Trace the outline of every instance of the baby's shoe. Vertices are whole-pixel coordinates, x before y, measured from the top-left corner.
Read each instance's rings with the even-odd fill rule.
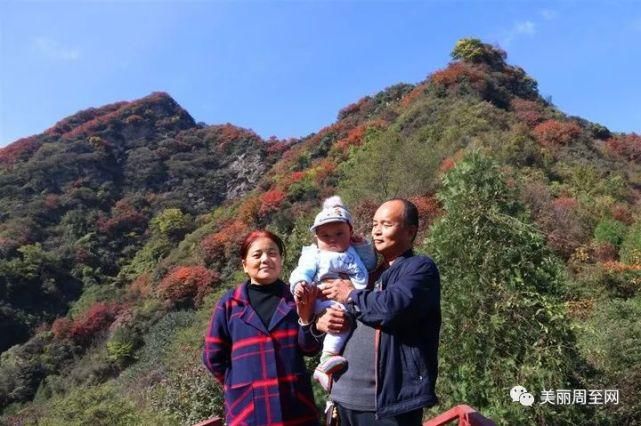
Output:
[[[317,367],[316,370],[329,375],[342,370],[347,366],[347,360],[343,356],[337,355],[332,355],[327,357],[322,357],[320,363]]]
[[[313,374],[313,379],[317,381],[321,386],[324,390],[324,391],[328,393],[331,391],[332,383],[332,376],[321,371],[317,369],[316,369]]]

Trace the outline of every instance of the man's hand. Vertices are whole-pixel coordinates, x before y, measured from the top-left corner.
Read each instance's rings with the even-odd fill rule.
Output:
[[[349,329],[349,321],[346,312],[337,308],[329,307],[324,313],[317,318],[316,323],[316,327],[319,331],[332,334],[340,333]]]
[[[322,292],[323,296],[328,299],[336,301],[340,303],[346,303],[350,293],[354,288],[350,280],[348,279],[336,279],[330,280],[323,281],[319,288]]]

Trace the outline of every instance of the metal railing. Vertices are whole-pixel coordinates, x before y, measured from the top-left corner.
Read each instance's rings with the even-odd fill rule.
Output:
[[[495,423],[491,420],[483,416],[473,408],[467,405],[458,405],[443,413],[423,423],[423,426],[438,426],[445,425],[456,420],[458,426],[495,426]]]
[[[457,426],[495,426],[495,423],[491,420],[483,416],[473,408],[467,405],[458,405],[443,413],[423,423],[423,426],[440,426],[448,424],[455,421]],[[210,418],[192,426],[223,426],[225,422],[220,418]]]

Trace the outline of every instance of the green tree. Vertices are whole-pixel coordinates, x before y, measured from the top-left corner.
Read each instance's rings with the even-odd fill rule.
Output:
[[[142,343],[141,332],[136,327],[128,326],[119,326],[112,334],[106,344],[107,354],[110,361],[114,362],[120,366],[124,366],[136,359],[134,352]]]
[[[397,129],[391,129],[384,132],[376,130],[369,130],[365,136],[366,142],[361,148],[352,151],[348,161],[340,165],[340,169],[344,176],[339,185],[339,192],[344,195],[348,203],[363,199],[382,201],[389,198],[403,196],[407,197],[426,193],[434,187],[434,182],[439,163],[442,159],[443,154],[432,150],[427,140],[419,137],[407,138],[400,135]]]
[[[179,241],[185,234],[193,229],[193,220],[189,215],[185,215],[179,208],[169,208],[164,210],[151,220],[150,227],[154,237],[165,237],[173,241]]]
[[[460,60],[473,63],[486,63],[494,67],[502,68],[505,64],[506,52],[501,49],[482,42],[481,40],[474,38],[464,38],[457,41],[456,45],[451,53],[451,57],[456,60]]]
[[[17,251],[20,256],[6,261],[0,258],[0,320],[4,320],[0,326],[0,331],[8,330],[6,333],[0,333],[0,353],[13,345],[25,341],[29,333],[33,331],[39,322],[53,320],[56,316],[65,312],[68,306],[68,302],[76,298],[80,293],[80,282],[63,269],[60,258],[52,252],[45,251],[40,243],[20,246]]]
[[[446,407],[465,401],[490,417],[508,424],[549,423],[554,415],[554,424],[576,424],[579,415],[574,408],[548,410],[538,404],[525,410],[509,398],[509,390],[518,383],[535,394],[545,389],[577,387],[573,375],[579,364],[573,337],[561,300],[565,285],[561,264],[546,247],[544,237],[526,221],[525,210],[512,189],[507,186],[496,164],[477,153],[473,153],[445,176],[439,196],[447,213],[432,229],[427,248],[433,255],[441,271],[443,320],[440,359],[439,393]]]
[[[179,208],[169,208],[164,210],[156,216],[150,222],[151,238],[147,241],[143,247],[136,252],[132,260],[122,268],[119,279],[127,281],[133,279],[143,273],[151,271],[163,257],[170,253],[176,242],[181,241],[186,234],[194,229],[194,224],[191,216],[183,213]]]
[[[639,341],[641,341],[641,323],[638,319],[641,315],[641,297],[637,296],[626,300],[619,299],[601,300],[596,305],[590,317],[582,325],[578,334],[578,342],[582,351],[592,362],[595,368],[601,372],[600,383],[605,388],[611,387],[615,384],[625,402],[617,405],[609,405],[602,408],[603,414],[607,419],[608,424],[632,425],[641,423],[641,351],[639,351]]]
[[[641,265],[641,220],[632,225],[621,245],[620,256],[622,261],[628,264],[634,264]]]
[[[626,235],[626,225],[619,221],[609,218],[605,218],[596,227],[594,233],[594,237],[596,241],[609,243],[616,247],[620,247]]]

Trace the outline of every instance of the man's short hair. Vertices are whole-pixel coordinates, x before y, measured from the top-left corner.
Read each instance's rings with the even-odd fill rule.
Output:
[[[412,226],[417,229],[412,238],[413,242],[418,231],[419,221],[419,217],[418,210],[415,204],[408,200],[403,198],[395,198],[388,201],[399,201],[404,205],[403,220],[405,226]]]

